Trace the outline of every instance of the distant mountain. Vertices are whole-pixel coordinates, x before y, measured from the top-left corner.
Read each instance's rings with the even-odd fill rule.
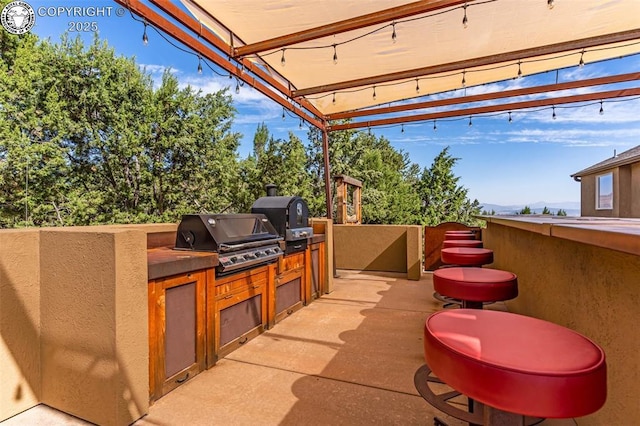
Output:
[[[540,214],[545,206],[555,215],[559,209],[564,210],[568,216],[580,216],[580,202],[547,202],[541,201],[527,204],[509,205],[501,205],[486,203],[479,203],[483,206],[481,210],[490,212],[494,210],[496,215],[515,214],[522,210],[525,206],[529,206],[533,213]]]

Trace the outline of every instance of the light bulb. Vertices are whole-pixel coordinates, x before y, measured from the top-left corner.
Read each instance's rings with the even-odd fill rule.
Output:
[[[240,93],[240,86],[238,81],[236,82],[235,93],[238,94]]]
[[[522,78],[521,64],[520,60],[518,63],[518,67],[517,78]]]
[[[471,116],[470,115],[469,120],[468,126],[471,127],[473,126],[471,125],[473,125]]]
[[[372,94],[373,100],[376,100],[377,97],[376,94],[375,86],[373,86],[373,96]]]
[[[333,97],[332,102],[334,106],[336,102],[336,99],[335,92],[333,93]]]
[[[466,76],[466,71],[463,71],[462,80],[462,86],[463,88],[466,87],[466,81],[465,74]]]
[[[198,74],[202,74],[203,70],[202,67],[202,63],[201,58],[202,57],[198,56],[199,61],[197,69]]]
[[[395,43],[396,43],[397,39],[397,36],[395,28],[395,21],[392,25],[393,30],[392,33],[392,42]]]
[[[404,134],[404,126],[402,123],[401,128],[401,133]]]
[[[604,102],[600,101],[600,107],[599,114],[602,115],[604,114],[603,103]]]
[[[285,49],[282,49],[281,64],[283,66],[287,65],[286,64],[285,53]]]
[[[419,94],[420,92],[419,81],[420,80],[416,79],[416,93]]]
[[[512,121],[511,111],[510,113],[509,111],[508,116],[508,122],[511,123]]]
[[[465,5],[463,7],[464,11],[464,15],[462,21],[463,27],[466,29],[468,25],[468,20],[466,12],[467,6],[466,2]]]
[[[584,54],[584,50],[583,52],[582,50],[579,62],[579,64],[578,64],[580,68],[584,67],[585,63],[583,59]]]
[[[333,61],[334,65],[336,65],[338,61],[338,59],[336,45],[334,44],[333,46],[334,50]]]
[[[282,120],[284,121],[286,117],[285,116],[285,109],[283,106],[282,116]]]
[[[556,120],[554,119],[556,119],[555,107],[556,106],[552,107],[552,119]]]
[[[436,131],[437,131],[436,121],[434,119],[433,126],[433,130]]]
[[[148,44],[147,26],[147,23],[145,23],[144,26],[144,30],[142,38],[143,44],[145,46],[149,45]]]

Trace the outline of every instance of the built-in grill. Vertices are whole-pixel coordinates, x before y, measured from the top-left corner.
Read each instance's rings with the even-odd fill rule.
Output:
[[[307,204],[301,197],[295,196],[276,196],[276,185],[270,184],[266,186],[267,192],[267,196],[257,199],[252,206],[251,212],[265,215],[273,225],[276,231],[286,242],[285,254],[293,253],[306,250],[307,244],[307,238],[313,236],[313,228],[309,226],[309,210]]]
[[[220,276],[276,261],[278,257],[283,255],[283,251],[278,243],[283,240],[265,215],[253,213],[251,214],[201,214],[183,215],[177,231],[175,248],[180,250],[213,251],[219,253],[219,264],[216,268],[216,275]]]

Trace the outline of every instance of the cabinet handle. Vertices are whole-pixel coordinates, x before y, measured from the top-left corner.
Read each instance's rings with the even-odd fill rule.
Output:
[[[188,372],[187,372],[184,378],[180,379],[178,379],[174,382],[178,383],[182,383],[186,381],[189,377],[190,373]]]
[[[188,273],[187,276],[187,278],[190,278],[188,279],[192,278],[192,274],[190,273]]]
[[[238,343],[242,345],[243,344],[247,342],[249,337],[245,336],[239,340]]]
[[[293,310],[289,309],[291,310],[287,310],[287,315],[291,315],[293,312]]]
[[[257,289],[261,287],[260,285],[255,285],[251,288],[256,289]]]
[[[228,295],[223,298],[225,299],[230,299],[234,296],[232,295]]]

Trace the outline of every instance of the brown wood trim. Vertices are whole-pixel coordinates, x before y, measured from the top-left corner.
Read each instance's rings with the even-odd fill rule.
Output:
[[[474,1],[472,0],[423,0],[407,4],[328,24],[298,32],[246,45],[235,49],[235,55],[240,57],[277,49],[287,46],[321,38],[379,24],[387,23],[407,17],[426,13]]]
[[[547,106],[554,106],[573,103],[634,96],[640,95],[640,88],[630,88],[603,92],[591,93],[530,101],[517,102],[511,103],[478,107],[407,116],[361,122],[353,122],[331,126],[330,131],[363,128],[421,121],[427,121],[453,117],[468,116],[472,116],[489,113],[510,111]]]
[[[384,83],[394,81],[409,79],[443,73],[473,69],[479,67],[498,64],[506,62],[515,62],[522,60],[565,52],[578,51],[592,47],[636,40],[640,39],[640,28],[621,32],[543,46],[464,60],[415,69],[340,82],[301,89],[292,91],[292,96],[296,98],[321,93],[329,93],[352,88]]]
[[[223,57],[207,46],[201,41],[189,35],[184,31],[151,9],[140,2],[140,0],[115,0],[116,2],[125,7],[132,12],[144,18],[149,24],[153,25],[199,54],[204,58],[210,60],[223,69],[262,93],[269,98],[308,122],[316,127],[324,129],[324,122],[306,113],[287,99],[291,97],[288,93],[288,89],[280,95],[263,83],[252,76],[255,67],[251,67],[251,72],[245,72],[230,63],[226,57]]]
[[[584,80],[545,85],[511,90],[467,96],[401,105],[332,114],[327,116],[329,120],[334,120],[400,112],[429,108],[499,99],[527,95],[545,93],[555,91],[610,84],[640,80],[640,72],[630,73]]]

